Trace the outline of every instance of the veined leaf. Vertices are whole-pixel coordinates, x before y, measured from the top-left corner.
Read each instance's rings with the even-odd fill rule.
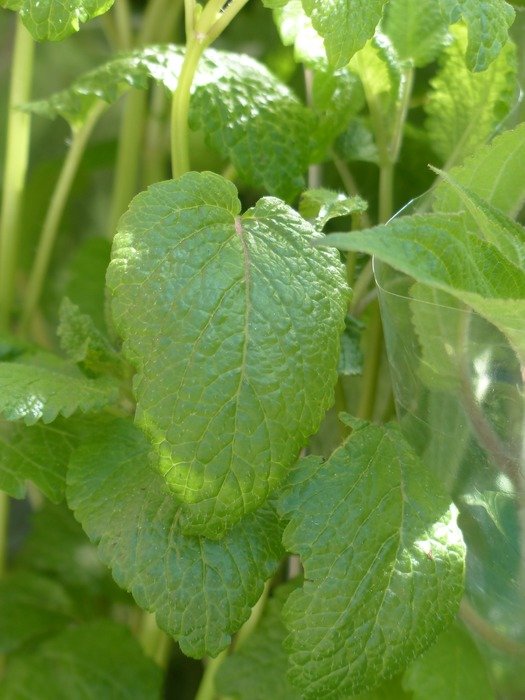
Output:
[[[465,161],[464,165],[452,169],[449,174],[457,181],[512,218],[516,218],[525,201],[525,123],[512,130],[506,131],[496,137],[490,144],[479,149]],[[444,183],[440,183],[436,189],[433,207],[435,211],[451,212],[464,210],[458,194]]]
[[[485,143],[508,113],[516,99],[517,93],[516,73],[516,48],[509,40],[487,70],[482,73],[472,73],[465,64],[466,32],[465,28],[459,25],[453,28],[454,42],[444,50],[439,72],[431,82],[432,89],[426,107],[428,116],[427,127],[432,147],[447,165],[446,169],[461,162],[479,146]]]
[[[315,124],[313,114],[302,105],[286,86],[273,76],[262,64],[247,56],[208,48],[201,59],[192,87],[192,97],[190,107],[190,125],[196,129],[203,129],[209,145],[231,160],[240,178],[251,184],[287,199],[293,198],[304,186],[304,175],[313,145],[311,140]],[[171,92],[176,87],[184,53],[183,48],[173,45],[163,45],[137,50],[114,60],[77,79],[68,90],[55,94],[46,100],[25,105],[28,110],[47,117],[62,116],[74,127],[82,123],[97,100],[101,99],[110,104],[131,88],[145,89],[150,79],[160,82]]]
[[[160,697],[162,688],[162,675],[159,668],[151,660],[146,658],[137,642],[126,628],[108,620],[101,620],[68,629],[42,643],[34,650],[19,655],[11,660],[4,675],[0,691],[0,700],[20,700],[31,698],[42,700],[71,700],[75,698],[105,698],[113,700],[153,700]]]
[[[324,188],[309,189],[302,193],[299,205],[299,212],[305,219],[309,220],[320,230],[332,219],[366,211],[367,207],[367,203],[359,196],[349,196],[345,194]]]
[[[376,27],[380,21],[385,0],[321,0],[302,0],[304,10],[311,19],[313,27],[324,40],[327,55],[330,62],[336,68],[345,66],[356,52],[363,47],[367,40],[373,36]]]
[[[444,45],[448,27],[448,23],[443,17],[438,3],[434,0],[390,0],[385,7],[385,12],[381,27],[392,43],[400,62],[408,62],[417,67],[422,67],[434,60]]]
[[[98,409],[115,402],[118,396],[118,387],[113,381],[105,377],[94,379],[87,378],[71,364],[59,361],[57,357],[51,366],[39,366],[17,362],[0,362],[0,413],[8,420],[23,420],[29,426],[41,420],[45,423],[49,423],[56,419],[59,414],[69,418],[76,410],[87,411]]]
[[[89,537],[99,544],[100,557],[109,565],[118,584],[130,591],[140,606],[155,613],[160,627],[177,639],[183,652],[190,656],[215,655],[229,644],[231,637],[247,618],[262,592],[265,580],[275,573],[282,555],[280,542],[281,530],[276,516],[271,507],[267,506],[244,519],[219,542],[183,535],[180,530],[181,507],[168,489],[163,479],[149,464],[150,445],[138,428],[128,421],[121,420],[101,428],[74,453],[68,473],[68,501]]]
[[[262,504],[295,461],[308,436],[315,432],[333,399],[340,335],[344,325],[347,290],[338,254],[320,254],[311,245],[311,238],[321,236],[294,211],[276,199],[265,199],[241,216],[235,186],[213,173],[189,173],[177,180],[158,184],[136,197],[120,224],[107,277],[115,325],[124,340],[123,353],[138,370],[134,385],[137,402],[136,422],[148,433],[160,457],[159,467],[170,489],[186,504],[183,526],[185,533],[219,537],[236,521]]]
[[[508,40],[508,31],[514,20],[515,13],[512,7],[504,0],[438,0],[444,15],[450,22],[456,22],[462,17],[468,28],[468,45],[466,55],[467,67],[472,71],[485,71],[491,62],[498,56]]]
[[[0,0],[0,6],[18,12],[24,24],[34,39],[38,41],[48,40],[55,41],[60,41],[80,29],[80,24],[85,22],[106,12],[113,4],[114,0]]]
[[[284,607],[284,620],[291,633],[284,644],[290,654],[290,679],[302,692],[304,698],[342,698],[377,686],[403,669],[410,660],[426,649],[456,614],[463,588],[464,547],[460,531],[455,523],[455,509],[396,428],[367,425],[356,428],[349,439],[324,463],[318,457],[303,459],[292,472],[278,506],[283,516],[290,519],[282,538],[287,550],[301,555],[305,578],[303,588],[292,593]]]
[[[465,630],[456,623],[440,635],[436,644],[429,649],[409,666],[404,676],[403,687],[408,691],[413,693],[414,700],[442,700],[476,698],[476,700],[494,700],[496,696],[492,688],[486,666],[474,642]]]

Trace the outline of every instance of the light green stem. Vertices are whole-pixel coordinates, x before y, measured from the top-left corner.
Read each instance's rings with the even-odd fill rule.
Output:
[[[133,44],[132,23],[131,13],[128,0],[116,0],[113,11],[115,19],[115,26],[118,48],[121,50],[130,50]]]
[[[183,0],[150,0],[146,8],[139,33],[138,40],[138,44],[142,46],[150,43],[154,41],[164,41],[168,39],[183,9]]]
[[[75,131],[52,196],[44,222],[38,248],[28,282],[27,291],[21,322],[21,327],[23,331],[27,329],[38,305],[63,212],[68,199],[77,170],[88,140],[95,124],[105,107],[105,103],[99,102],[94,107],[83,125]]]
[[[8,494],[0,490],[0,581],[3,577],[6,569],[7,547],[8,530],[9,508],[9,498]]]
[[[215,677],[221,665],[228,654],[228,649],[225,649],[216,657],[208,661],[196,695],[194,700],[212,700],[216,697],[215,684]]]
[[[30,128],[30,115],[19,111],[16,107],[30,99],[34,57],[34,42],[19,18],[17,18],[8,108],[7,139],[4,169],[2,200],[0,219],[0,330],[8,327],[13,304],[21,209],[29,156]]]
[[[366,331],[366,352],[362,380],[362,389],[357,413],[357,417],[364,420],[371,420],[373,417],[379,370],[383,343],[383,338],[381,320],[377,302],[371,309],[371,313]]]
[[[171,641],[167,634],[158,628],[156,623],[155,614],[144,612],[142,616],[139,634],[139,641],[146,656],[150,658],[161,668],[166,669],[168,661]]]

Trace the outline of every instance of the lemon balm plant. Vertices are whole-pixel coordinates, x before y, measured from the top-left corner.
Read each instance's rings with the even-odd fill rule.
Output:
[[[525,232],[518,220],[525,197],[525,136],[519,99],[524,17],[505,0],[331,0],[152,0],[130,3],[126,0],[1,0],[0,32],[13,38],[3,90],[6,99],[0,240],[0,698],[308,698],[412,699],[525,697],[521,668],[525,657],[524,377],[525,349]],[[379,264],[384,331],[370,256]],[[407,215],[392,217],[405,203],[428,190]]]

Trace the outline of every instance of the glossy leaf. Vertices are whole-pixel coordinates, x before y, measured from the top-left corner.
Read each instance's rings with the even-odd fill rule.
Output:
[[[367,208],[367,203],[359,196],[349,196],[343,193],[323,188],[308,189],[302,193],[299,204],[299,213],[306,219],[312,222],[315,227],[322,230],[328,221],[336,218],[364,212]]]
[[[434,150],[447,165],[446,169],[461,162],[479,146],[484,144],[507,115],[515,101],[517,95],[516,70],[516,47],[510,42],[505,45],[497,59],[493,61],[488,69],[481,73],[472,73],[465,65],[466,33],[463,27],[459,25],[453,28],[454,42],[444,51],[439,72],[431,82],[432,89],[426,104],[428,134]]]
[[[180,530],[181,507],[167,488],[163,479],[150,465],[151,446],[140,431],[128,421],[121,420],[99,429],[73,456],[68,474],[68,501],[89,537],[98,543],[101,559],[110,566],[117,584],[131,591],[140,607],[155,613],[159,626],[178,640],[182,651],[189,656],[215,655],[229,644],[232,634],[239,629],[262,592],[265,580],[275,573],[282,555],[280,540],[281,531],[276,515],[269,506],[245,518],[219,542],[183,535]]]
[[[381,27],[392,43],[400,62],[407,62],[416,67],[423,67],[435,59],[445,44],[448,26],[448,22],[444,19],[438,3],[434,0],[390,0],[385,7],[385,12]]]
[[[0,0],[0,6],[18,12],[24,24],[34,39],[38,41],[48,40],[55,41],[60,41],[79,30],[81,24],[108,11],[113,4],[114,0]]]
[[[315,251],[310,241],[319,234],[296,213],[277,199],[265,199],[241,216],[235,186],[213,173],[189,173],[178,180],[157,184],[137,197],[121,221],[107,278],[115,325],[124,339],[123,352],[138,372],[134,383],[137,402],[136,421],[150,437],[160,456],[159,468],[172,492],[187,505],[182,525],[186,533],[220,537],[234,523],[261,505],[292,465],[308,436],[315,432],[332,401],[347,295],[342,266],[337,254]]]
[[[304,11],[301,0],[290,0],[285,4],[280,6],[274,10],[274,17],[282,41],[285,46],[294,45],[294,56],[296,61],[312,67],[326,67],[327,59],[323,41],[312,25],[311,20]]]
[[[0,691],[0,700],[25,700],[32,698],[43,700],[71,700],[75,698],[107,698],[113,700],[155,700],[161,696],[162,676],[159,668],[149,659],[145,657],[137,642],[125,627],[108,620],[89,623],[65,630],[39,645],[35,650],[19,655],[11,660],[4,676]]]
[[[460,531],[455,523],[455,510],[429,472],[395,428],[358,424],[351,436],[325,463],[317,457],[302,460],[293,471],[279,505],[282,516],[291,519],[282,537],[287,550],[301,555],[305,579],[303,588],[292,593],[284,607],[284,620],[291,633],[284,644],[290,655],[290,679],[306,698],[342,698],[377,686],[403,669],[409,661],[428,647],[455,615],[462,595],[464,548]]]

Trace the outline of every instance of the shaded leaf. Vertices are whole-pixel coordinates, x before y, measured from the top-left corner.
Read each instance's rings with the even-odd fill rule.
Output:
[[[239,629],[262,592],[264,583],[277,569],[282,554],[279,523],[272,509],[266,507],[247,517],[218,542],[184,535],[180,532],[181,507],[168,490],[163,479],[149,464],[150,445],[141,432],[128,421],[120,420],[109,426],[103,426],[73,455],[68,475],[68,501],[89,537],[99,544],[100,557],[111,567],[116,583],[130,591],[140,606],[156,614],[158,625],[177,640],[187,656],[201,657],[207,654],[215,655],[229,644],[232,634]]]
[[[219,537],[236,521],[262,504],[296,459],[308,436],[315,432],[333,399],[340,335],[345,320],[347,291],[338,254],[319,255],[311,245],[312,237],[321,236],[291,208],[276,199],[265,198],[241,216],[236,188],[231,183],[212,173],[188,173],[179,179],[155,185],[136,197],[120,224],[107,277],[115,325],[124,339],[123,352],[137,370],[134,386],[137,400],[136,422],[148,433],[160,456],[159,467],[170,489],[187,505],[182,523],[185,533]]]
[[[423,67],[435,59],[446,42],[448,23],[443,17],[438,3],[434,0],[390,0],[385,7],[385,12],[381,27],[390,40],[400,61],[409,63],[416,67]]]
[[[274,17],[282,41],[285,46],[294,45],[294,56],[296,61],[312,67],[326,67],[328,63],[323,41],[312,25],[311,20],[304,11],[301,0],[290,0],[285,4],[280,4],[274,11]]]

